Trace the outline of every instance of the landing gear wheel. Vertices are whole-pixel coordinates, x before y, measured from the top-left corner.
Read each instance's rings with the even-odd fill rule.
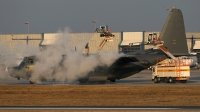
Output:
[[[100,81],[97,83],[101,84],[105,84],[106,81]]]
[[[41,81],[42,82],[46,81],[47,80],[43,78],[39,80]]]
[[[35,84],[35,82],[31,81],[30,80],[30,84]]]
[[[90,81],[89,84],[95,84],[97,82],[93,81]]]
[[[80,84],[84,84],[88,82],[88,77],[84,77],[86,78],[82,78],[78,80]]]
[[[109,81],[114,82],[117,80],[113,79]]]
[[[83,84],[87,82],[86,81],[80,80],[79,79],[79,83]]]
[[[84,79],[80,79],[79,82],[79,83],[83,84],[87,83],[88,80]]]

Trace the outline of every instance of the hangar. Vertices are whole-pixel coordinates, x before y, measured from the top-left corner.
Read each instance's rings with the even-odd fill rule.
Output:
[[[155,33],[159,38],[160,32],[149,32],[143,31],[141,32],[115,32],[113,33],[115,36],[112,40],[107,42],[102,49],[102,51],[108,52],[106,51],[114,50],[118,52],[123,52],[125,53],[134,51],[148,49],[153,47],[151,46],[144,45],[144,43],[148,42],[148,38],[149,34]],[[42,46],[52,45],[55,41],[55,40],[60,38],[63,34],[59,33],[42,33],[40,34],[0,34],[0,44],[6,44],[11,52],[21,45],[25,45],[39,48]],[[100,37],[99,33],[71,33],[66,36],[63,37],[70,38],[71,43],[70,44],[75,47],[80,44],[84,40],[88,41],[89,51],[89,53],[96,53],[100,43],[103,39],[103,37]],[[188,50],[190,53],[195,52],[200,52],[200,45],[199,47],[200,39],[200,32],[186,32],[186,35]]]

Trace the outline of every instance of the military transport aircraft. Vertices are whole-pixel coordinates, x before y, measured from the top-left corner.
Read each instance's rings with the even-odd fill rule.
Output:
[[[96,82],[103,83],[107,81],[105,80],[109,80],[113,82],[114,82],[119,79],[125,78],[132,75],[137,73],[143,70],[148,68],[148,67],[153,65],[167,58],[166,54],[160,50],[158,49],[147,49],[149,50],[139,51],[141,52],[130,53],[123,56],[118,59],[110,66],[97,66],[94,70],[90,72],[84,77],[81,77],[77,80],[81,83],[92,82]],[[38,60],[36,56],[32,56],[28,57],[25,57],[24,59],[19,66],[13,67],[8,68],[8,72],[10,76],[18,79],[19,80],[21,78],[29,80],[33,71],[34,71],[34,65],[37,60]],[[41,77],[40,81],[45,81],[44,77]],[[68,56],[64,55],[63,58],[67,57]],[[35,82],[31,81],[30,81],[31,84]],[[61,61],[62,62],[64,59]]]
[[[96,82],[103,83],[110,79],[111,82],[115,82],[117,80],[128,77],[148,68],[153,65],[167,58],[169,58],[166,53],[159,49],[146,49],[148,50],[134,52],[125,54],[121,57],[116,60],[115,62],[110,65],[112,66],[98,66],[93,70],[83,77],[81,77],[77,80],[81,83],[92,82]],[[34,69],[34,64],[37,60],[37,57],[33,56],[29,57],[25,57],[21,64],[20,65],[16,67],[8,68],[8,71],[10,76],[18,79],[23,78],[29,80]],[[161,38],[168,34],[169,32],[172,37],[174,31],[171,31],[171,27],[167,27],[165,26],[170,26],[172,23],[176,25],[176,24],[180,24],[176,22],[168,22],[169,16],[163,28],[163,29],[161,33]],[[172,9],[169,15],[173,15],[173,13],[178,12],[182,12],[178,9]],[[181,27],[179,29],[177,28],[173,30],[177,31],[176,30],[183,32],[183,29],[184,25],[177,25]],[[171,16],[171,19],[176,18],[178,17],[176,16]],[[181,41],[183,40],[178,39],[180,40],[176,40],[176,42]],[[42,76],[41,79],[43,81],[45,80]],[[66,54],[63,58],[68,56]],[[34,82],[30,80],[31,83],[35,83]],[[182,19],[180,16],[178,19]],[[184,48],[182,49],[186,49],[188,48]],[[176,35],[174,38],[177,37]],[[174,33],[177,34],[179,33]]]

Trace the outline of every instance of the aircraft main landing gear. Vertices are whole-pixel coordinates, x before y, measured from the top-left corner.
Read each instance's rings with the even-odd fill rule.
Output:
[[[113,82],[117,81],[114,79],[109,80],[112,82]]]

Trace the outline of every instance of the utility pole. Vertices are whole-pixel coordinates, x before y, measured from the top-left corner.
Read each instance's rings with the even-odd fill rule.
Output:
[[[95,20],[92,21],[94,24],[95,31],[96,29],[96,25],[97,21]]]

